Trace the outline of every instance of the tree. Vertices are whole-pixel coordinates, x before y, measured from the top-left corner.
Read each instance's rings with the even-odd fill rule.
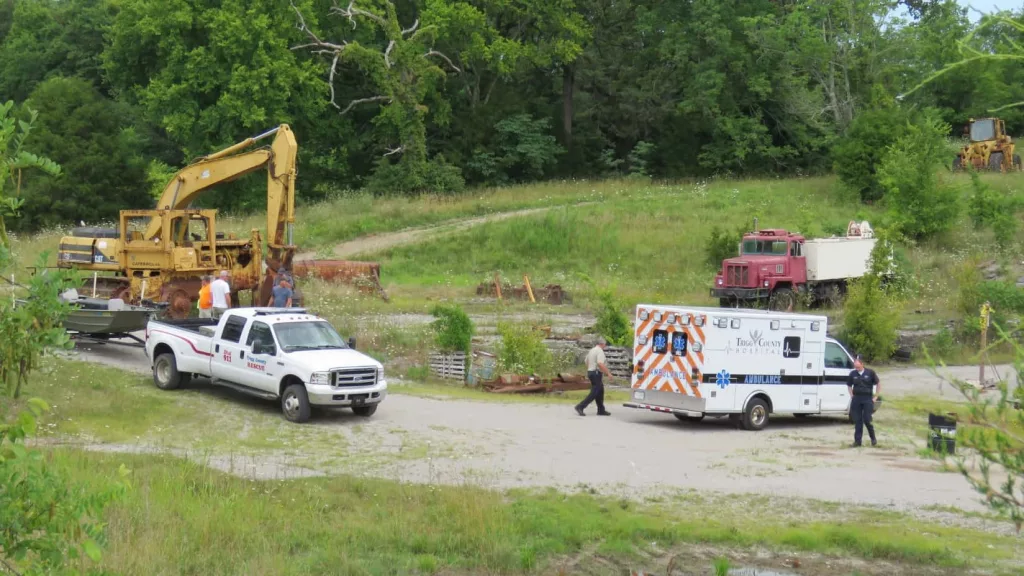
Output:
[[[382,8],[374,10],[357,7],[355,0],[351,0],[346,8],[336,6],[329,13],[348,19],[354,29],[359,21],[368,21],[382,34],[387,44],[381,49],[355,39],[336,42],[324,40],[307,25],[302,10],[292,2],[299,24],[299,29],[308,35],[308,41],[293,48],[310,50],[331,60],[328,76],[331,105],[345,115],[362,104],[383,103],[374,121],[388,150],[376,164],[376,188],[383,190],[416,191],[435,188],[438,183],[435,166],[429,165],[426,137],[426,119],[429,109],[423,102],[443,84],[446,74],[437,61],[456,72],[462,71],[446,55],[432,48],[437,31],[434,25],[421,25],[418,19],[404,29],[400,23],[395,5],[389,0],[384,0]],[[366,75],[378,93],[374,95],[353,99],[343,106],[338,101],[334,86],[339,64],[353,66]],[[392,166],[389,156],[399,157],[398,163]]]
[[[928,116],[921,120],[908,125],[907,132],[887,148],[878,172],[878,180],[884,190],[892,219],[899,231],[908,237],[919,240],[931,237],[947,230],[954,224],[959,213],[959,191],[936,175],[947,159],[947,151],[945,137],[950,127],[935,116]]]
[[[7,249],[10,245],[6,230],[5,217],[16,216],[24,203],[20,195],[23,171],[35,169],[54,176],[60,175],[60,167],[50,159],[29,152],[24,145],[27,138],[37,117],[36,111],[27,110],[28,120],[17,120],[14,115],[14,101],[9,101],[0,105],[0,248]]]
[[[61,174],[27,180],[23,190],[23,217],[19,222],[19,228],[33,230],[52,225],[78,221],[99,222],[117,220],[119,210],[150,208],[153,203],[147,189],[147,162],[140,152],[144,145],[141,135],[131,126],[131,111],[127,106],[106,99],[89,83],[80,79],[53,78],[38,85],[25,105],[38,110],[40,115],[31,135],[26,141],[33,149],[45,154],[64,167]]]
[[[853,121],[846,132],[835,145],[832,151],[835,172],[843,183],[858,194],[861,200],[866,203],[873,203],[881,200],[885,193],[885,189],[880,181],[878,172],[883,158],[889,147],[897,141],[906,131],[911,119],[910,115],[904,109],[889,105],[861,112]]]
[[[0,93],[18,102],[23,101],[40,82],[53,76],[80,77],[99,89],[103,86],[102,57],[105,27],[114,19],[117,12],[117,3],[107,0],[15,0],[9,3],[12,9],[9,31],[0,43]]]
[[[148,122],[160,126],[186,159],[205,155],[282,123],[293,123],[297,134],[311,133],[326,104],[319,98],[324,88],[317,62],[299,57],[289,46],[302,37],[289,18],[283,17],[289,5],[283,0],[123,0],[110,28],[103,58],[105,73],[120,100],[141,107]],[[222,208],[265,208],[265,183],[254,179],[213,190],[204,195],[203,202]],[[303,139],[302,158],[318,149]],[[334,134],[343,141],[346,134]]]

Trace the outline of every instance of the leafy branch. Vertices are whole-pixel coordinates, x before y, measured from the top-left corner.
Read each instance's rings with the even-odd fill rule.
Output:
[[[964,381],[941,374],[925,349],[925,353],[932,366],[931,371],[941,382],[950,384],[967,399],[967,416],[958,420],[965,425],[958,436],[961,446],[976,457],[977,467],[970,466],[966,458],[961,454],[956,459],[957,468],[973,488],[981,494],[990,508],[1008,517],[1019,532],[1024,525],[1024,409],[1024,389],[1020,386],[1024,378],[1024,348],[999,326],[994,325],[998,338],[978,354],[980,359],[992,349],[1001,346],[1010,346],[1015,354],[1014,367],[1018,385],[1012,396],[1005,381],[998,384],[999,398],[982,398],[980,389]]]

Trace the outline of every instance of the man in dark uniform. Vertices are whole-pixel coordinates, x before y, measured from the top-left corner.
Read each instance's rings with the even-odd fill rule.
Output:
[[[858,447],[862,445],[863,429],[866,425],[872,446],[877,446],[877,441],[874,428],[871,422],[875,402],[880,392],[880,383],[877,374],[872,370],[864,367],[861,357],[858,355],[854,363],[854,369],[848,376],[848,387],[851,399],[850,414],[855,424],[855,431],[853,447]]]

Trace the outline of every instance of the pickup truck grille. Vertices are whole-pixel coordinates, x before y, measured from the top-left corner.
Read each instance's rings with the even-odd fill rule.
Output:
[[[369,386],[376,384],[377,380],[377,372],[376,368],[370,367],[368,368],[340,369],[331,371],[331,385],[337,387],[346,387]]]

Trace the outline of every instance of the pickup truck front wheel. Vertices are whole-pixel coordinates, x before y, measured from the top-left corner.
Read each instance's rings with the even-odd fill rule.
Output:
[[[153,369],[153,377],[155,385],[162,390],[173,390],[178,388],[181,384],[183,380],[183,375],[177,370],[175,354],[169,353],[163,353],[158,356],[154,362]]]
[[[286,388],[281,398],[282,408],[285,418],[292,422],[299,423],[303,423],[309,420],[311,413],[311,409],[307,393],[303,384],[292,384]]]

